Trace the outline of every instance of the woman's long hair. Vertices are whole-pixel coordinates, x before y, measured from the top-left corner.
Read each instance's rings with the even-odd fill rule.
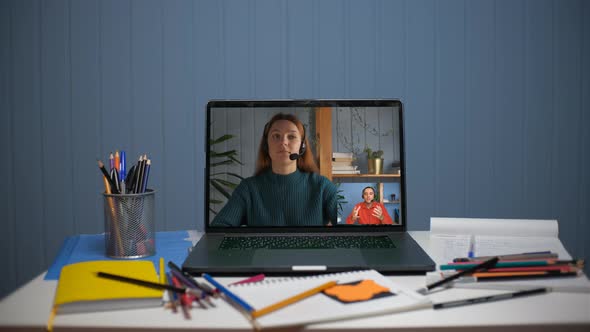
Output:
[[[265,125],[263,133],[259,146],[256,164],[255,175],[258,175],[271,167],[272,162],[269,154],[268,139],[268,135],[273,123],[279,120],[288,120],[297,126],[300,135],[304,140],[306,148],[304,154],[297,159],[297,167],[300,171],[307,172],[313,172],[318,173],[319,171],[305,133],[304,127],[300,120],[295,115],[291,114],[278,113],[274,115],[266,125]]]

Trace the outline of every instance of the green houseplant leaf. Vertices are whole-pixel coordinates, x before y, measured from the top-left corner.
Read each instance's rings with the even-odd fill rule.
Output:
[[[235,149],[221,152],[214,150],[214,146],[232,139],[236,136],[234,135],[226,134],[214,139],[209,140],[209,145],[210,169],[221,166],[238,164],[243,165],[237,157],[238,153]],[[231,193],[244,178],[238,174],[230,172],[216,172],[210,174],[209,183],[211,189],[219,193],[227,199],[231,197]],[[210,199],[209,206],[209,210],[215,214],[219,212],[213,207],[224,202],[224,201],[216,199]],[[235,179],[235,182],[229,179]]]

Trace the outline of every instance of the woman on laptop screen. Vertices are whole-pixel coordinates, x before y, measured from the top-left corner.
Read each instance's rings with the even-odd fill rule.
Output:
[[[335,224],[337,217],[337,188],[330,180],[320,175],[307,140],[304,126],[296,116],[291,114],[277,113],[265,125],[259,146],[256,164],[255,175],[240,182],[225,205],[213,220],[211,226],[323,226]]]

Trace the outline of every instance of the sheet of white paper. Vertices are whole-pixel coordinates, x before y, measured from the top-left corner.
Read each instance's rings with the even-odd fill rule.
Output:
[[[445,264],[452,261],[454,258],[461,257],[467,257],[467,256],[469,250],[471,235],[450,234],[438,234],[432,235],[431,233],[430,240],[430,249],[431,257],[437,265]]]
[[[557,220],[510,219],[492,219],[470,218],[439,218],[433,217],[431,220],[431,234],[469,234],[473,235],[506,236],[543,237],[558,237],[558,225]]]
[[[543,251],[551,251],[557,253],[560,259],[571,259],[571,257],[563,246],[558,237],[558,224],[556,220],[503,219],[453,218],[431,218],[430,250],[433,254],[433,260],[439,265],[447,263],[458,257],[467,257],[472,240],[473,242],[474,256],[486,256]]]
[[[558,238],[548,237],[526,237],[486,236],[483,235],[475,237],[474,246],[474,256],[483,256],[500,255],[520,253],[544,251],[550,251],[558,254],[559,259],[567,260],[571,259],[571,257]]]

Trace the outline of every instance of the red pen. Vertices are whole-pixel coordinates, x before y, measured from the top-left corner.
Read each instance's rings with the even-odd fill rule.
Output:
[[[265,276],[264,274],[260,274],[253,276],[246,279],[235,282],[230,284],[231,285],[243,284],[248,283],[256,282],[264,280]]]

